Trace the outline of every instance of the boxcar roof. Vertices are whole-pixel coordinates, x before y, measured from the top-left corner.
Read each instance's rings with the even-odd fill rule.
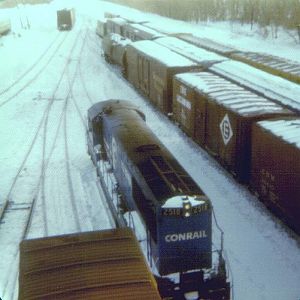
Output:
[[[155,281],[146,263],[135,236],[129,228],[72,234],[31,240],[24,240],[20,245],[20,300],[39,299],[112,299],[137,299],[161,299],[158,293]]]
[[[119,17],[114,17],[116,18],[109,18],[108,17],[107,22],[111,22],[122,26],[126,24],[128,22],[124,19]]]
[[[143,40],[145,41],[140,41],[134,42],[129,46],[131,46],[139,51],[152,58],[155,60],[159,61],[163,64],[168,66],[169,67],[180,67],[197,66],[197,64],[189,59],[186,58],[170,50],[163,46],[158,44],[155,42],[147,40]]]
[[[173,49],[174,51],[182,53],[182,55],[200,63],[203,65],[210,64],[227,60],[227,58],[219,55],[215,53],[202,49],[187,42],[181,40],[175,37],[162,37],[157,39],[156,38],[155,42],[163,46]]]
[[[270,132],[274,135],[280,138],[288,143],[293,144],[298,148],[300,149],[300,118],[295,118],[297,119],[289,119],[262,121],[258,122],[259,125],[266,130]]]
[[[183,82],[187,85],[192,87],[201,94],[205,94],[211,99],[232,110],[241,115],[247,116],[248,115],[259,115],[279,112],[288,112],[283,107],[269,100],[243,88],[225,79],[213,74],[206,72],[201,72],[199,73],[185,73],[176,75],[176,78]]]
[[[133,29],[137,29],[138,30],[143,31],[150,34],[154,36],[162,36],[162,33],[161,33],[154,29],[149,28],[143,25],[144,24],[129,23],[127,26]]]
[[[257,69],[244,63],[233,61],[226,61],[213,65],[210,69],[223,76],[227,77],[240,83],[252,89],[257,91],[266,96],[274,99],[280,101],[283,105],[287,105],[294,109],[300,111],[300,85],[279,77]]]

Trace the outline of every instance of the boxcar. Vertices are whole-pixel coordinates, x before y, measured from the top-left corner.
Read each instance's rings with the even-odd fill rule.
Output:
[[[65,235],[21,241],[20,247],[19,300],[45,299],[96,299],[110,300],[121,299],[150,299],[161,299],[157,290],[156,282],[147,265],[138,243],[132,231],[128,228],[117,229]]]
[[[221,62],[210,67],[209,69],[213,72],[232,81],[235,81],[245,86],[251,90],[255,91],[267,97],[271,98],[285,106],[286,106],[295,111],[300,111],[300,101],[299,97],[300,91],[300,85],[289,81],[282,78],[257,69],[252,66],[246,64],[238,61],[229,60],[227,61]]]
[[[107,34],[106,24],[107,20],[105,19],[99,19],[98,21],[97,19],[96,33],[98,36],[103,37]]]
[[[227,58],[218,54],[200,48],[196,46],[182,40],[176,37],[169,36],[167,37],[163,37],[155,39],[155,42],[185,57],[194,61],[204,67],[208,67],[216,63],[228,60]]]
[[[117,64],[121,66],[125,65],[124,64],[125,55],[126,47],[131,41],[130,40],[123,37],[118,34],[111,33],[106,35],[103,39],[102,44],[103,52],[106,60],[109,62]]]
[[[71,30],[74,25],[75,19],[75,12],[73,8],[72,9],[68,9],[58,10],[57,13],[57,26],[59,30]]]
[[[267,72],[287,79],[295,82],[300,84],[300,65],[298,62],[274,56],[267,54],[252,52],[244,52],[239,51],[231,53],[231,57],[234,59],[239,60],[248,64],[252,65],[257,68],[261,69]]]
[[[143,24],[129,23],[124,26],[124,36],[133,41],[146,40],[152,40],[158,37],[160,37],[164,35],[160,33],[155,30],[152,29],[144,26]]]
[[[205,147],[242,182],[247,182],[249,178],[250,164],[251,138],[251,124],[259,120],[280,116],[293,115],[293,113],[279,105],[270,101],[251,92],[216,75],[206,72],[199,73],[188,73],[176,75],[174,81],[173,109],[174,113],[174,118],[182,127],[187,134],[193,137],[196,142]]]
[[[236,49],[230,46],[223,45],[216,42],[212,40],[206,38],[202,38],[195,36],[191,34],[182,34],[177,37],[180,38],[180,39],[196,46],[225,56],[229,56],[232,52],[236,51]]]
[[[277,212],[293,228],[300,234],[300,118],[269,120],[258,122],[253,125],[252,138],[252,168],[250,185],[256,191],[263,202]]]
[[[127,21],[125,19],[118,17],[115,18],[107,19],[106,26],[107,34],[112,33],[116,33],[122,36],[124,36],[124,27],[127,23]]]
[[[125,73],[129,81],[146,96],[150,99],[151,102],[163,112],[167,114],[172,112],[172,88],[173,83],[172,78],[174,74],[190,71],[201,70],[201,67],[196,63],[152,41],[138,41],[128,45],[126,52],[126,58]]]

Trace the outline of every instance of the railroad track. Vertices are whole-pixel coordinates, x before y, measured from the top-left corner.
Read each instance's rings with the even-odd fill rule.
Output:
[[[9,252],[4,250],[3,261],[8,268],[2,268],[10,270],[9,274],[3,274],[0,282],[4,284],[0,288],[2,296],[8,299],[13,299],[17,280],[18,270],[18,247],[19,243],[22,239],[26,238],[30,230],[34,210],[40,194],[43,202],[45,197],[44,184],[45,186],[45,173],[55,146],[59,131],[64,120],[64,112],[68,106],[66,104],[70,94],[70,87],[66,97],[54,136],[49,144],[48,122],[55,98],[59,88],[63,81],[76,45],[78,44],[78,38],[81,32],[80,31],[77,35],[70,51],[63,70],[54,89],[48,104],[45,109],[41,119],[35,131],[35,134],[19,168],[14,178],[9,191],[6,197],[6,201],[1,208],[0,215],[0,236],[3,244],[10,248]],[[30,166],[30,160],[35,147],[41,148],[41,163],[39,169],[29,176],[29,181],[24,180],[20,174],[25,168]],[[28,190],[24,194],[29,201],[21,201],[20,199],[12,200],[15,191],[23,187],[28,185]],[[38,141],[40,136],[42,136],[42,145],[40,146]],[[47,234],[47,225],[45,225],[45,230],[44,234]]]
[[[2,107],[16,98],[19,94],[25,90],[35,81],[36,81],[45,70],[46,68],[57,54],[59,50],[62,46],[66,40],[68,36],[68,34],[64,34],[62,39],[55,48],[50,57],[42,64],[41,59],[36,62],[35,67],[39,65],[42,65],[39,69],[32,77],[25,80],[25,76],[29,73],[31,73],[29,71],[24,73],[24,76],[20,76],[16,83],[15,83],[8,89],[9,91],[12,87],[16,87],[17,90],[13,92],[12,95],[6,97],[0,104],[0,108]],[[15,86],[20,82],[21,82],[20,87]],[[30,71],[35,68],[32,67]]]

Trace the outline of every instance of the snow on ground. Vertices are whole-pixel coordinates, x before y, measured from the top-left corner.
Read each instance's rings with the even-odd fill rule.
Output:
[[[198,183],[213,202],[218,221],[225,233],[225,244],[226,254],[233,276],[235,300],[259,299],[263,300],[300,299],[300,262],[299,239],[292,236],[257,200],[245,187],[238,184],[206,153],[191,141],[165,117],[159,113],[123,79],[118,68],[107,64],[101,55],[101,41],[95,34],[96,19],[103,17],[105,10],[132,17],[140,15],[134,10],[102,1],[89,1],[89,6],[83,1],[57,1],[47,4],[0,10],[0,17],[11,17],[13,32],[0,39],[0,175],[0,203],[9,195],[11,202],[11,208],[0,225],[0,297],[4,300],[17,299],[18,244],[20,237],[18,229],[23,227],[24,214],[33,197],[37,198],[29,237],[35,237],[73,232],[108,228],[112,226],[97,188],[95,171],[86,152],[84,125],[84,115],[91,103],[112,98],[123,98],[132,100],[145,112],[148,124]],[[145,13],[146,18],[175,30],[188,31],[243,49],[262,51],[300,61],[300,46],[288,35],[282,32],[277,40],[264,39],[247,30],[246,26],[240,28],[223,23],[213,24],[188,24]],[[70,32],[57,32],[55,11],[59,8],[74,5],[76,9],[76,27]],[[42,117],[53,96],[54,100],[47,121]],[[44,174],[41,170],[43,153],[46,159],[46,170]],[[14,179],[18,172],[21,176],[12,190]],[[72,94],[68,98],[68,88],[73,85]],[[30,29],[22,28],[28,21]],[[38,184],[43,177],[45,184]],[[22,164],[27,153],[29,158]],[[31,150],[32,141],[36,138],[35,142]]]

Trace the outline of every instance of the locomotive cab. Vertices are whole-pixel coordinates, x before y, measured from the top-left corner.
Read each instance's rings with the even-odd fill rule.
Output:
[[[209,200],[204,196],[195,196],[182,195],[169,198],[163,205],[157,207],[157,232],[158,236],[157,243],[158,254],[157,265],[160,274],[164,275],[177,272],[182,272],[195,269],[211,268],[212,263],[211,259],[212,245],[212,220],[211,205]]]

